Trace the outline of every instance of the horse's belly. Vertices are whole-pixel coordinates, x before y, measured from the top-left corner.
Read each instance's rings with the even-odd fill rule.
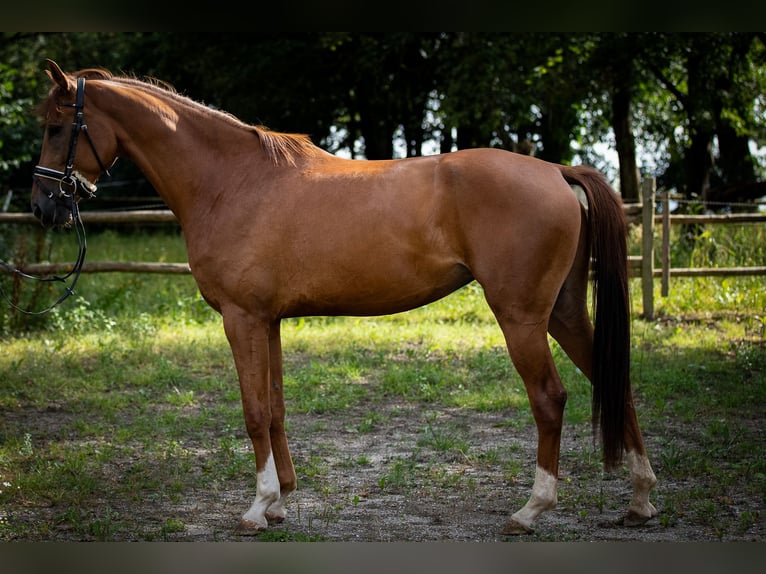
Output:
[[[305,284],[294,283],[289,298],[285,301],[283,316],[334,315],[375,316],[403,312],[433,302],[451,293],[473,279],[468,270],[460,264],[454,264],[448,267],[435,267],[431,268],[415,267],[405,270],[398,270],[394,267],[384,266],[372,272],[359,273],[352,270],[340,268],[324,280],[316,277],[305,277]]]

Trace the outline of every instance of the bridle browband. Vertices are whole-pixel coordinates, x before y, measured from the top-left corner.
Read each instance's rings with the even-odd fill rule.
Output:
[[[79,134],[84,133],[101,170],[108,176],[112,176],[101,160],[84,121],[83,110],[84,106],[85,78],[80,77],[77,82],[76,103],[67,103],[62,105],[74,108],[74,117],[69,145],[68,156],[64,171],[57,170],[38,165],[33,170],[33,179],[50,199],[70,201],[71,212],[78,241],[78,256],[71,270],[63,276],[54,275],[42,277],[26,274],[14,266],[0,259],[0,266],[22,278],[45,282],[65,282],[74,275],[71,285],[65,286],[65,292],[50,306],[40,311],[31,311],[18,307],[4,292],[3,294],[12,308],[28,315],[39,315],[49,312],[74,293],[74,288],[82,271],[87,247],[84,226],[81,219],[77,201],[78,189],[90,198],[95,197],[96,186],[74,169],[74,161]],[[50,179],[58,182],[58,192],[52,190],[42,182],[40,178]]]

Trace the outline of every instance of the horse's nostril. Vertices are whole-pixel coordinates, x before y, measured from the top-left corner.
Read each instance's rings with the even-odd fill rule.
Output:
[[[36,203],[33,207],[33,213],[36,218],[41,219],[42,219],[42,212],[40,208]]]

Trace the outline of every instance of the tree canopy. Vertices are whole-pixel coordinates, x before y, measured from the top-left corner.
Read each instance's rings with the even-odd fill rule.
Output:
[[[307,133],[315,143],[332,152],[371,159],[411,156],[469,147],[493,146],[536,155],[548,161],[590,163],[618,182],[625,202],[638,200],[638,170],[657,177],[663,187],[712,202],[748,201],[766,195],[766,160],[760,152],[766,145],[766,33],[638,33],[322,32],[238,34],[158,33],[88,33],[3,33],[0,37],[0,189],[28,187],[43,135],[31,110],[48,88],[43,59],[54,58],[66,71],[100,66],[113,72],[160,78],[188,96],[231,113],[249,123],[265,125],[279,131]],[[609,173],[608,152],[618,160],[614,173]]]

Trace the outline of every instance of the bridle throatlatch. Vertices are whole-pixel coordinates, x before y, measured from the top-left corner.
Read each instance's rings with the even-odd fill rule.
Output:
[[[81,194],[90,198],[95,197],[96,185],[90,181],[73,168],[79,134],[84,134],[97,161],[100,168],[107,176],[112,176],[99,157],[84,120],[83,110],[84,106],[85,78],[78,78],[75,103],[62,104],[75,110],[67,160],[64,171],[54,169],[38,165],[33,169],[33,179],[41,190],[51,199],[69,202],[74,226],[78,241],[78,253],[77,258],[70,271],[66,275],[36,276],[26,274],[14,266],[0,259],[0,266],[22,278],[45,282],[60,282],[65,284],[65,291],[51,306],[39,311],[31,311],[20,308],[7,295],[3,294],[12,308],[28,315],[39,315],[49,312],[74,293],[74,288],[80,276],[85,260],[87,245],[84,226],[81,219],[76,196]],[[53,180],[58,183],[57,189],[52,189],[43,183],[41,179]],[[72,277],[71,285],[66,285],[67,280]]]

